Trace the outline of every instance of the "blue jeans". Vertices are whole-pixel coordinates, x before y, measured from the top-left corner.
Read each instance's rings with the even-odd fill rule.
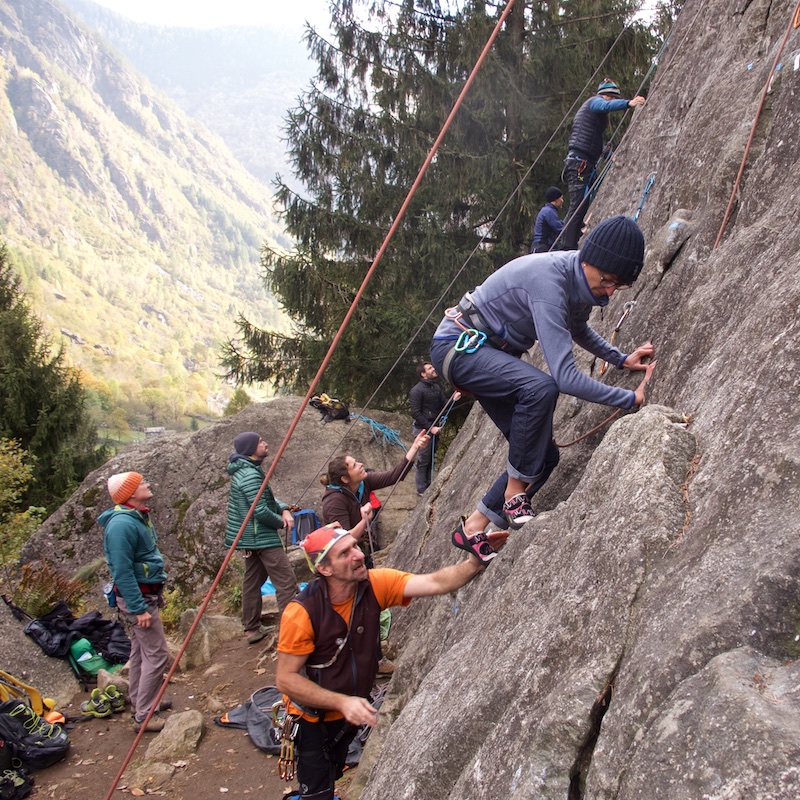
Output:
[[[506,529],[508,525],[502,511],[508,475],[529,484],[528,493],[530,497],[546,482],[559,460],[559,452],[552,439],[552,420],[559,391],[552,377],[521,359],[485,344],[475,352],[457,354],[451,364],[450,375],[451,383],[460,390],[472,393],[509,444],[506,472],[498,478],[479,504],[478,509],[497,526]],[[453,345],[454,341],[434,340],[431,347],[432,364],[441,372],[444,358]]]

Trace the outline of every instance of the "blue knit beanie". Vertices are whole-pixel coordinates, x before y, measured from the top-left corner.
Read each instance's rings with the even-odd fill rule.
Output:
[[[589,264],[604,272],[614,275],[623,283],[633,283],[638,277],[643,266],[645,244],[643,234],[635,222],[629,217],[618,215],[603,221],[590,232],[580,250],[581,261]]]
[[[245,456],[250,456],[254,454],[259,442],[261,438],[258,433],[252,432],[244,432],[235,437],[233,444],[236,453]]]
[[[620,90],[617,84],[613,81],[606,78],[598,86],[597,94],[601,95],[604,94],[613,95],[619,97],[620,95]]]

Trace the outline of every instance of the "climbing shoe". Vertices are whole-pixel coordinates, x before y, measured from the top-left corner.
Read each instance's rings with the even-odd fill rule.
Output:
[[[529,499],[525,493],[521,493],[514,496],[503,504],[503,513],[512,529],[518,529],[535,518]]]
[[[114,684],[110,684],[104,689],[103,693],[110,706],[113,713],[122,713],[125,709],[125,705],[126,705],[124,697]]]
[[[5,769],[0,774],[0,800],[20,800],[31,794],[33,785],[33,780],[24,769]]]
[[[82,702],[80,706],[81,715],[101,718],[109,717],[113,712],[109,699],[98,687],[92,690],[89,700]]]
[[[470,535],[465,532],[464,525],[466,520],[463,516],[459,522],[451,537],[454,546],[476,556],[485,567],[496,557],[497,553],[490,544],[487,536],[483,531]]]

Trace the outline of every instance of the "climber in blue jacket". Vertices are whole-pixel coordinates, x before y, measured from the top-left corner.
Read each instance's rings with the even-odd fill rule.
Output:
[[[568,184],[570,205],[560,243],[560,249],[577,250],[585,216],[591,201],[590,192],[596,165],[602,154],[610,154],[610,146],[603,141],[609,113],[645,105],[646,99],[641,95],[629,100],[621,98],[619,86],[608,78],[599,83],[597,94],[585,102],[576,114],[571,127],[568,154],[564,162],[563,179]]]

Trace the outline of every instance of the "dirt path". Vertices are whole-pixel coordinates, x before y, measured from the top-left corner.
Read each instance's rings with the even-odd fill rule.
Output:
[[[296,782],[288,784],[278,778],[277,757],[268,755],[257,749],[242,730],[220,727],[213,722],[213,718],[245,701],[255,690],[274,683],[275,672],[274,647],[247,644],[242,637],[220,648],[209,667],[182,675],[177,672],[163,697],[173,701],[173,711],[197,709],[202,712],[206,723],[206,732],[195,754],[176,763],[183,763],[164,789],[146,793],[179,800],[218,800],[222,797],[256,797],[260,800],[278,800],[291,789],[297,788]],[[32,798],[60,800],[104,800],[135,737],[128,711],[105,719],[92,719],[78,724],[69,732],[72,744],[67,760],[35,774],[36,782]],[[150,743],[157,734],[144,734],[132,762],[142,761]],[[79,704],[89,696],[82,692],[76,695],[67,713],[78,713]],[[123,779],[114,793],[114,797],[132,796]],[[346,800],[346,777],[337,785],[337,795]]]

